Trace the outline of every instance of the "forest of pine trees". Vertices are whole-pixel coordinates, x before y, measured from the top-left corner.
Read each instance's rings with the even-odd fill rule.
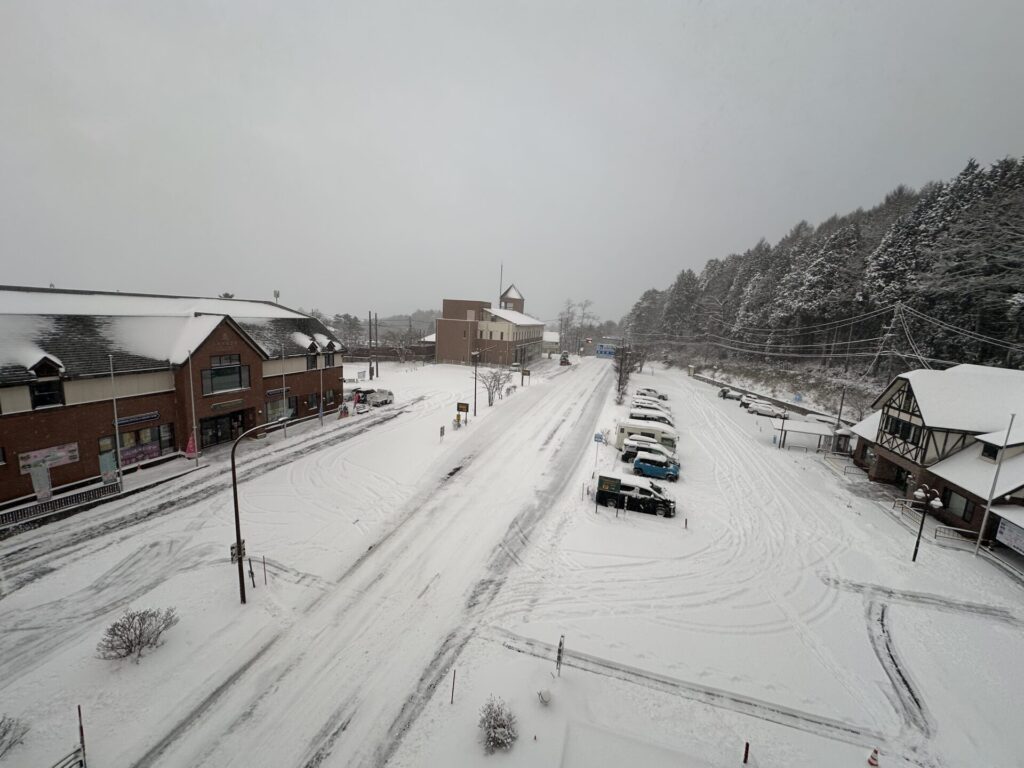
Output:
[[[883,359],[903,368],[940,367],[965,362],[1024,368],[1024,159],[1006,158],[985,169],[973,160],[953,180],[928,184],[918,192],[900,185],[874,208],[833,217],[814,227],[802,220],[774,245],[762,240],[744,253],[710,260],[699,274],[684,269],[667,290],[646,290],[623,321],[630,340],[679,356],[697,353],[716,359],[819,361],[861,372],[873,372]]]

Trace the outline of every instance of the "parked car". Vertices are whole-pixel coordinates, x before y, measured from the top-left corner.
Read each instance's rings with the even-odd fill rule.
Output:
[[[364,403],[372,393],[373,394],[376,390],[372,388],[361,388],[357,387],[352,389],[346,396],[346,400],[357,400]]]
[[[739,399],[739,405],[743,408],[747,408],[752,402],[759,401],[759,399],[757,396],[750,394],[743,394]]]
[[[669,461],[666,457],[653,453],[640,451],[633,462],[634,474],[642,476],[668,480],[673,482],[679,479],[679,465]]]
[[[622,450],[621,461],[632,464],[638,453],[644,452],[657,454],[663,456],[672,463],[679,465],[679,461],[675,454],[669,449],[654,440],[638,436],[634,436],[624,441]]]
[[[635,395],[649,397],[660,400],[668,400],[668,396],[660,393],[655,389],[651,388],[640,388],[636,390]]]
[[[754,401],[748,407],[748,412],[752,414],[784,419],[789,418],[789,414],[785,409],[770,403],[763,401]]]
[[[360,402],[355,405],[354,411],[356,414],[360,414],[367,413],[370,409],[369,405],[364,402]]]
[[[632,403],[634,407],[654,408],[662,411],[668,414],[672,413],[671,409],[665,402],[648,397],[638,396],[634,396]]]
[[[597,495],[597,503],[610,508],[626,509],[662,516],[675,517],[676,506],[675,501],[665,494],[664,487],[646,478],[633,476],[624,476],[620,478],[620,489],[618,493],[598,490]]]
[[[377,407],[384,405],[394,403],[394,398],[393,394],[390,390],[384,389],[377,389],[365,399],[370,406]]]
[[[568,366],[571,364],[569,358],[569,352],[562,352],[560,356],[560,366]]]
[[[738,400],[742,398],[743,393],[726,387],[719,390],[718,397],[725,399],[734,399]]]
[[[641,408],[631,408],[629,414],[629,418],[633,420],[648,421],[652,421],[667,425],[674,428],[674,422],[671,416],[660,410]]]
[[[510,370],[513,372],[519,372],[523,369],[522,368],[521,364],[519,362],[515,362],[510,365]]]
[[[621,450],[626,439],[640,435],[656,440],[671,450],[675,450],[679,436],[674,428],[651,421],[627,419],[617,423],[615,435],[615,446]]]

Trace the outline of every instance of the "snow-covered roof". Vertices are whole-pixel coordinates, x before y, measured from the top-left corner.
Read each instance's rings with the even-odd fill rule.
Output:
[[[421,339],[422,342],[427,343],[436,343],[436,333],[431,333]]]
[[[1024,444],[1024,413],[1018,413],[1014,420],[1013,427],[1005,444],[1008,446],[1015,446]],[[1006,438],[1007,428],[996,431],[976,436],[979,441],[1002,447]],[[1007,416],[1007,424],[1009,424],[1009,419]]]
[[[106,292],[81,291],[0,286],[0,314],[27,315],[126,316],[191,316],[200,313],[235,316],[277,318],[297,318],[305,315],[269,301],[263,301]]]
[[[928,427],[978,433],[987,433],[1006,428],[1010,412],[1024,413],[1024,371],[984,366],[963,364],[943,371],[920,369],[901,374],[896,378],[908,381],[912,388],[924,421]],[[893,388],[891,383],[874,403],[877,407]]]
[[[976,443],[946,459],[929,467],[929,472],[982,498],[988,497],[996,467],[996,463],[981,457],[982,445]],[[1004,458],[1000,471],[995,493],[996,497],[1004,496],[1024,487],[1024,453]]]
[[[525,314],[513,310],[493,308],[483,308],[482,311],[490,314],[500,319],[518,326],[529,326],[544,325],[543,321]]]
[[[522,295],[515,286],[514,284],[510,284],[508,288],[502,293],[501,298],[505,298],[515,300],[524,300]]]
[[[1024,529],[1024,507],[1011,504],[992,504],[992,512],[1021,528]]]
[[[823,436],[832,436],[834,433],[834,427],[818,422],[789,419],[772,418],[770,421],[773,429],[798,434],[807,434]]]
[[[640,420],[628,418],[621,421],[619,425],[629,430],[634,430],[639,433],[645,430],[657,429],[672,437],[676,437],[679,435],[674,428],[661,422],[645,420]]]
[[[543,334],[543,341],[551,343],[560,343],[560,336],[559,332],[545,331]]]
[[[268,302],[18,288],[0,286],[0,381],[10,384],[33,380],[32,368],[45,357],[57,362],[66,376],[86,376],[107,372],[112,354],[115,371],[148,370],[182,364],[225,319],[268,357],[287,355],[305,354],[312,340],[333,342],[338,350],[345,349],[318,320]]]
[[[859,437],[869,442],[876,442],[882,413],[879,410],[872,413],[864,419],[850,427],[850,430]]]

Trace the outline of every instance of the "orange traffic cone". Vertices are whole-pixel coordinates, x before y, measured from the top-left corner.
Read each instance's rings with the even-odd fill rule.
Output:
[[[868,766],[879,766],[878,755],[878,750],[876,747],[872,752],[867,761]]]

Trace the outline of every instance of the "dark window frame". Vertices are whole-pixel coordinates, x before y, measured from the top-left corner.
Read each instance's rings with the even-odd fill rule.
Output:
[[[998,446],[987,443],[983,443],[981,454],[983,458],[997,460],[1000,449]]]
[[[46,379],[30,382],[29,386],[32,408],[34,410],[65,405],[65,400],[62,379]]]
[[[327,353],[324,353],[324,368],[334,367],[335,363],[335,353],[331,352]]]
[[[318,366],[317,363],[317,357],[318,357],[316,353],[311,353],[306,355],[306,370],[316,370]]]
[[[251,388],[250,366],[237,364],[239,365],[219,366],[201,370],[201,388],[203,396],[209,396],[226,392],[242,390]]]

